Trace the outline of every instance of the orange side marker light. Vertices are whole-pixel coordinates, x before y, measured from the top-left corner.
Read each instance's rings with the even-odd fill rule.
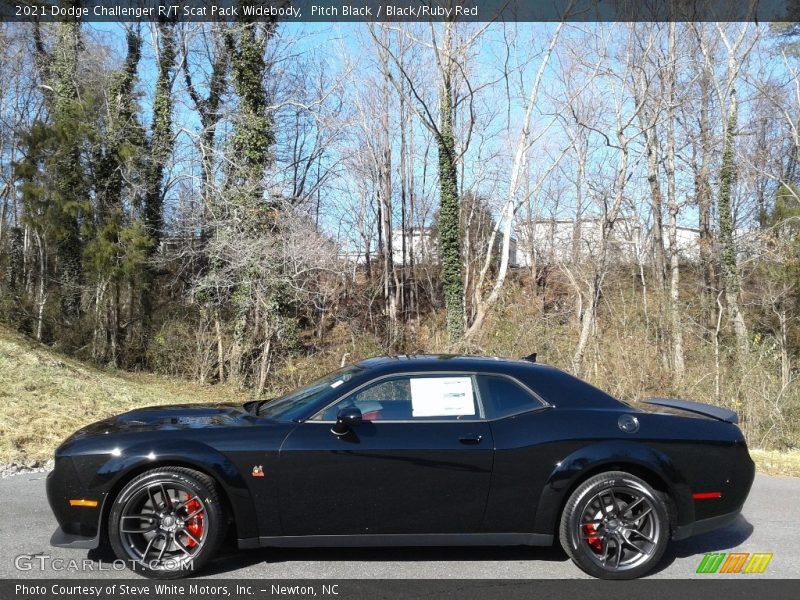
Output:
[[[70,499],[69,502],[70,506],[91,507],[97,507],[99,502],[95,500],[79,499]]]

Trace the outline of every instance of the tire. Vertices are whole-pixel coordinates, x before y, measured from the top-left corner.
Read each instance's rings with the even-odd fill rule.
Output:
[[[633,579],[643,576],[658,564],[667,546],[670,533],[670,524],[665,496],[637,477],[625,472],[613,471],[593,476],[579,486],[569,498],[562,513],[559,534],[562,547],[576,565],[589,575],[604,579]]]
[[[147,577],[162,579],[173,579],[197,573],[216,554],[225,537],[227,521],[218,486],[212,478],[195,470],[181,467],[160,467],[146,472],[129,481],[115,498],[109,514],[108,538],[115,555],[133,570]]]

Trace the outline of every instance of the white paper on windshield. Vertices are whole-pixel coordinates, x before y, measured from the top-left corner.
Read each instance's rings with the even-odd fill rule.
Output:
[[[331,388],[335,388],[343,384],[343,379],[342,381],[341,379],[336,381],[331,384],[330,385]]]
[[[410,383],[412,402],[412,417],[457,416],[476,414],[473,400],[472,379],[468,377],[437,377],[433,378],[411,378]]]

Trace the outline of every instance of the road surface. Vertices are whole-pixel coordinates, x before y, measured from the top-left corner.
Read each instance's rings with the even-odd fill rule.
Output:
[[[209,565],[201,576],[213,578],[327,579],[376,578],[576,578],[586,577],[559,548],[475,548],[270,549],[239,551],[230,543],[220,557]],[[768,552],[774,555],[765,573],[757,577],[800,578],[800,478],[776,477],[758,475],[740,519],[725,529],[671,544],[662,562],[651,576],[658,578],[720,577],[695,574],[696,569],[704,553],[712,551],[735,552]],[[0,480],[0,496],[3,510],[0,515],[0,578],[128,578],[130,571],[113,569],[110,564],[87,561],[94,568],[90,571],[72,568],[88,559],[87,551],[49,547],[49,539],[56,526],[45,497],[44,472],[17,475]],[[16,559],[21,556],[47,556],[46,560]],[[30,570],[20,571],[16,565],[31,566]],[[65,559],[53,564],[52,559]]]

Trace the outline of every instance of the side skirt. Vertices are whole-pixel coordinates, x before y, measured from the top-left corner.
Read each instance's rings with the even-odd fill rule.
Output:
[[[466,534],[386,534],[340,535],[278,536],[265,536],[258,538],[258,546],[265,547],[307,548],[312,547],[378,547],[409,546],[548,546],[553,544],[553,535],[530,533],[470,533]],[[256,546],[255,542],[256,538],[239,539],[239,548],[251,548]]]

